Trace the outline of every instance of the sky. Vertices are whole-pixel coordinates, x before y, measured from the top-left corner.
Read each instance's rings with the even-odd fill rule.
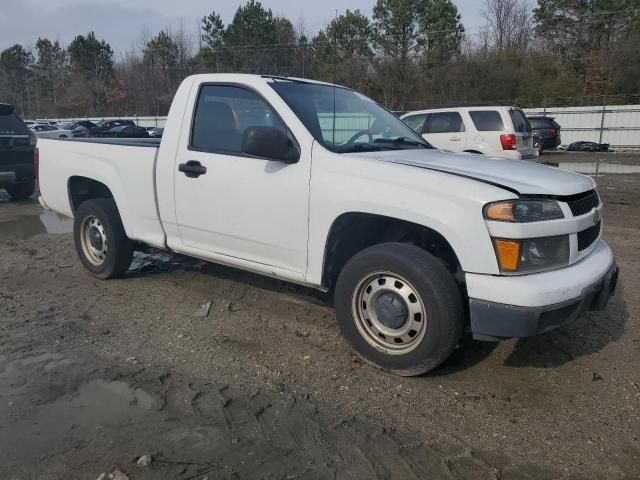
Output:
[[[77,35],[94,31],[98,37],[108,41],[117,52],[123,52],[136,45],[140,48],[144,38],[143,30],[152,36],[162,29],[176,30],[180,28],[197,39],[200,18],[214,10],[220,14],[225,24],[231,20],[237,8],[244,0],[29,0],[0,0],[0,51],[16,43],[33,46],[38,37],[46,37],[67,44]],[[358,9],[370,17],[375,0],[321,0],[260,0],[263,5],[273,10],[274,14],[287,17],[296,27],[302,23],[308,34],[313,34],[328,24],[337,12],[341,13],[347,8],[353,10]],[[482,0],[454,0],[462,16],[464,26],[472,29],[482,23]]]

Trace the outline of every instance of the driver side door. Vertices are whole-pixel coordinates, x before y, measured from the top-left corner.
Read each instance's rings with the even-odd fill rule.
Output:
[[[256,270],[275,273],[277,268],[288,271],[290,277],[303,279],[306,269],[308,229],[310,159],[303,151],[298,162],[290,164],[247,155],[242,151],[243,135],[250,127],[261,126],[279,127],[286,131],[287,127],[264,97],[255,91],[238,85],[226,84],[203,84],[190,95],[198,95],[189,102],[196,105],[191,128],[183,134],[174,169],[175,203],[176,218],[182,241],[182,250],[195,256],[223,262],[255,264]],[[188,175],[180,165],[199,165],[199,173]]]

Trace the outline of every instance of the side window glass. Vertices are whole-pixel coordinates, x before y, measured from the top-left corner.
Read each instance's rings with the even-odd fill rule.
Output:
[[[416,115],[405,118],[404,122],[418,134],[422,134],[425,126],[426,114]]]
[[[232,154],[241,154],[241,148],[243,136],[250,127],[275,127],[281,129],[286,136],[287,131],[285,126],[270,107],[258,94],[240,87],[217,85],[204,85],[200,91],[193,122],[190,145],[193,149],[215,152],[222,152]]]
[[[478,131],[503,131],[504,129],[502,119],[499,112],[494,110],[489,111],[469,111],[469,113],[475,126]]]
[[[531,133],[531,126],[522,111],[518,109],[510,109],[509,113],[514,126],[514,131],[521,133]]]
[[[463,121],[461,115],[457,112],[434,112],[432,115],[429,133],[445,133],[464,132],[465,130]]]

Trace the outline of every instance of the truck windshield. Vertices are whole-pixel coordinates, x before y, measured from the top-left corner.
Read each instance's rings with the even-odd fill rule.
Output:
[[[277,80],[270,84],[289,106],[317,141],[329,150],[339,153],[363,151],[432,148],[425,140],[394,115],[369,98],[354,91],[343,87],[283,80]]]

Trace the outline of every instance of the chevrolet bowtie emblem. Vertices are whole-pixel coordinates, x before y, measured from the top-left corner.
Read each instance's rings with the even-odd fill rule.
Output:
[[[594,225],[597,225],[600,221],[601,219],[600,212],[596,210],[594,213],[593,217],[593,221]]]

